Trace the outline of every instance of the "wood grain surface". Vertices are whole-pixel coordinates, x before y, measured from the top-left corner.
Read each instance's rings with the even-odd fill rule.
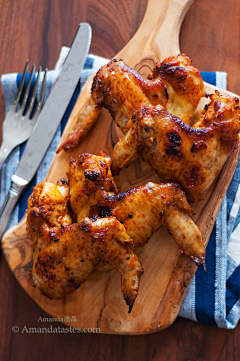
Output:
[[[32,327],[39,327],[38,317],[48,317],[25,293],[13,277],[1,253],[0,260],[0,285],[1,297],[0,318],[1,322],[0,341],[0,360],[23,360],[56,357],[61,360],[69,359],[96,360],[120,360],[135,357],[141,360],[239,360],[239,341],[240,331],[239,326],[233,331],[220,330],[213,326],[197,324],[180,318],[168,329],[148,336],[119,336],[84,334],[78,335],[70,334],[42,335],[15,333],[11,331],[13,325]],[[117,53],[130,39],[138,27],[145,11],[146,1],[115,1],[102,2],[92,1],[42,1],[0,2],[1,54],[0,73],[21,71],[27,57],[41,65],[51,68],[57,59],[61,45],[70,45],[78,22],[87,21],[93,26],[93,41],[91,51],[97,54],[110,57]],[[224,70],[228,72],[228,89],[239,94],[239,35],[240,11],[238,1],[228,1],[227,10],[225,1],[207,1],[203,0],[194,2],[186,17],[181,31],[180,44],[181,51],[187,53],[193,60],[194,64],[202,70]],[[4,106],[1,94],[0,103],[3,118]],[[49,327],[50,323],[42,323],[41,326]]]

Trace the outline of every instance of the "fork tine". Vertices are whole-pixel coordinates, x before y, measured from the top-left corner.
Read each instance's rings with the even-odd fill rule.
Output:
[[[33,108],[36,96],[38,84],[40,75],[42,70],[41,65],[38,70],[38,72],[34,87],[33,92],[31,97],[30,102],[28,109],[26,113],[26,117],[29,117],[29,119]]]
[[[18,89],[17,94],[9,111],[4,120],[3,125],[3,138],[2,143],[0,149],[0,170],[3,163],[12,150],[18,145],[21,144],[28,139],[31,134],[34,125],[40,112],[43,101],[46,81],[47,69],[45,72],[43,81],[40,92],[40,97],[38,103],[37,101],[36,110],[33,111],[34,104],[36,99],[37,89],[39,85],[39,81],[41,76],[41,67],[39,67],[38,72],[31,97],[29,95],[32,81],[35,70],[35,64],[32,68],[30,76],[25,92],[23,92],[23,88],[29,64],[29,61],[27,60],[21,80]],[[31,113],[34,113],[33,117],[34,118],[30,119]],[[20,111],[18,111],[19,102],[20,104]],[[20,103],[21,98],[24,100]]]
[[[34,115],[32,119],[34,121],[36,120],[40,112],[43,101],[45,88],[47,75],[47,69],[45,69],[43,83],[42,81],[41,93],[40,91],[39,101],[38,101]]]
[[[35,64],[33,64],[31,71],[30,77],[25,91],[22,103],[20,107],[19,112],[23,113],[21,114],[23,115],[25,108],[28,98],[29,94],[32,81],[33,75],[35,71]]]
[[[21,96],[24,83],[26,75],[29,65],[29,60],[27,60],[22,77],[22,78],[19,85],[18,90],[12,105],[10,109],[12,111],[16,111],[17,105],[18,107],[19,100]]]

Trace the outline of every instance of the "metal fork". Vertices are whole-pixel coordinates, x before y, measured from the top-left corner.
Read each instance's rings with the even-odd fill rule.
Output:
[[[22,143],[28,139],[36,122],[41,109],[44,94],[46,79],[47,70],[45,70],[44,77],[40,93],[40,96],[35,109],[33,116],[30,118],[33,108],[36,96],[38,84],[40,76],[41,71],[41,67],[39,67],[37,76],[33,91],[31,96],[29,99],[29,95],[32,79],[35,72],[35,63],[32,67],[30,77],[25,91],[23,95],[23,88],[25,79],[29,64],[29,60],[27,60],[21,81],[19,85],[17,93],[12,105],[3,123],[3,139],[2,144],[0,150],[0,170],[5,160],[13,149],[18,145]],[[20,105],[20,98],[22,99],[22,103]]]

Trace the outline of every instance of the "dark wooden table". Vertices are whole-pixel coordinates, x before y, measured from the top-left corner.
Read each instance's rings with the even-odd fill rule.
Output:
[[[12,326],[17,325],[21,329],[35,327],[48,327],[54,323],[38,322],[39,317],[44,318],[49,316],[37,306],[16,281],[1,252],[0,257],[0,361],[45,360],[55,359],[62,360],[133,360],[192,360],[240,360],[240,325],[234,330],[224,330],[208,325],[198,324],[179,317],[171,327],[160,332],[144,336],[123,336],[96,334],[46,334],[12,333]],[[147,0],[43,0],[39,1],[33,0],[10,1],[0,0],[0,74],[11,72],[21,72],[27,58],[44,68],[53,69],[62,45],[70,45],[79,23],[87,21],[91,24],[93,31],[91,52],[106,57],[113,57],[130,39],[136,31],[143,17],[146,7]],[[240,37],[239,33],[240,15],[240,7],[239,0],[196,0],[187,14],[182,27],[180,39],[181,51],[191,57],[195,66],[204,71],[222,70],[228,72],[228,89],[240,95]],[[1,90],[0,98],[1,122],[4,117],[4,102]]]

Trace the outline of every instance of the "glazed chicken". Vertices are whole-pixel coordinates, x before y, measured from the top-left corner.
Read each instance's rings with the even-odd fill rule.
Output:
[[[71,213],[69,209],[69,193],[67,184],[58,184],[57,186],[48,182],[43,182],[35,187],[28,201],[27,222],[27,228],[29,236],[33,242],[33,277],[37,286],[39,287],[43,294],[51,298],[61,298],[78,288],[89,276],[101,260],[108,264],[113,268],[117,268],[121,274],[121,287],[125,301],[129,307],[130,313],[138,292],[139,284],[139,278],[143,272],[142,267],[140,262],[129,246],[132,242],[123,225],[114,217],[92,220],[88,218],[84,218],[81,222],[72,224]]]
[[[77,216],[77,221],[80,222],[84,217],[88,217],[90,214],[90,208],[98,204],[103,188],[109,196],[119,193],[111,172],[111,158],[107,156],[105,152],[101,152],[99,156],[92,155],[87,153],[81,154],[77,160],[73,159],[70,161],[68,175],[70,190],[70,201],[72,210]]]
[[[104,177],[98,180],[97,177],[88,178],[90,169],[100,170],[99,161],[104,162],[104,157],[87,154],[79,155],[79,160],[72,160],[69,167],[70,201],[73,210],[77,215],[78,222],[82,219],[82,215],[95,218],[98,217],[114,216],[123,224],[128,234],[132,238],[134,245],[134,250],[145,245],[154,232],[163,226],[167,227],[168,231],[173,237],[179,247],[180,251],[187,255],[198,264],[204,264],[205,256],[205,249],[202,242],[201,233],[191,218],[192,210],[188,203],[185,195],[179,185],[171,183],[162,184],[150,182],[143,186],[138,187],[117,195],[109,193],[109,184],[104,181]],[[107,173],[105,173],[106,181],[112,177],[109,168]],[[98,270],[106,269],[105,263],[101,262],[98,267]],[[82,193],[85,200],[86,207],[82,204],[81,197]],[[88,162],[90,168],[85,168]],[[83,214],[82,207],[87,212]],[[83,163],[83,159],[87,159],[87,162]],[[86,201],[89,196],[90,202]],[[97,170],[97,175],[101,172]],[[89,190],[86,194],[86,189]]]
[[[195,202],[203,198],[216,179],[222,168],[226,160],[239,146],[240,112],[239,99],[232,97],[223,97],[217,92],[210,96],[210,102],[205,108],[199,121],[191,127],[175,116],[171,115],[161,106],[144,105],[139,108],[132,117],[132,123],[128,132],[116,145],[112,154],[112,168],[113,174],[117,174],[129,161],[138,150],[142,158],[152,166],[162,181],[169,181],[178,182],[184,190],[189,200]]]
[[[185,55],[174,57],[169,57],[160,63],[156,63],[155,67],[147,80],[135,70],[128,66],[122,61],[113,60],[99,70],[94,78],[92,86],[92,96],[90,101],[83,110],[73,121],[75,125],[73,129],[58,150],[58,151],[71,149],[78,145],[90,129],[95,122],[102,107],[106,108],[123,132],[126,133],[131,123],[131,118],[136,108],[143,104],[162,105],[170,113],[181,118],[185,122],[190,124],[192,117],[201,97],[205,96],[205,92],[203,82],[199,71],[191,65],[191,60]]]
[[[188,203],[185,195],[178,184],[170,183],[156,183],[148,182],[146,185],[137,187],[125,192],[112,196],[106,196],[103,192],[102,200],[98,205],[99,214],[105,216],[106,214],[116,217],[124,226],[128,234],[132,239],[136,250],[145,245],[154,232],[156,232],[161,226],[166,226],[168,231],[173,237],[178,246],[180,251],[188,256],[198,265],[202,264],[205,268],[205,249],[202,242],[202,237],[200,231],[191,218],[192,213],[192,209]]]

